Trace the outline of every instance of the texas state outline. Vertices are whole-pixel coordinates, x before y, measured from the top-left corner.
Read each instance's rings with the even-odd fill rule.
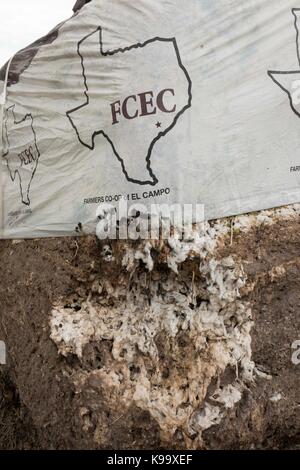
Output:
[[[77,52],[81,61],[82,72],[85,90],[84,91],[85,98],[86,98],[84,103],[66,112],[68,118],[77,135],[79,142],[84,146],[91,150],[95,150],[95,138],[99,135],[103,135],[107,139],[111,146],[114,154],[121,164],[122,170],[127,180],[127,181],[142,185],[149,185],[154,186],[158,183],[158,179],[153,172],[151,166],[151,157],[153,149],[157,141],[168,134],[171,129],[173,129],[179,119],[192,105],[192,81],[187,71],[182,62],[179,51],[176,39],[175,37],[169,38],[154,37],[142,43],[137,43],[127,47],[104,51],[103,48],[103,38],[102,40],[103,31],[101,25],[94,30],[79,41],[77,47]],[[146,168],[153,179],[148,181],[141,181],[130,177],[127,171],[122,157],[117,150],[115,145],[109,136],[102,130],[96,131],[92,133],[92,144],[89,145],[80,138],[80,134],[77,127],[72,119],[72,114],[81,109],[89,105],[90,101],[89,94],[89,90],[84,62],[86,60],[80,51],[81,45],[89,38],[99,31],[100,54],[104,56],[112,56],[116,54],[125,53],[133,49],[142,48],[154,42],[169,42],[173,44],[176,54],[179,67],[183,71],[188,83],[188,102],[175,116],[171,125],[162,132],[159,132],[156,138],[154,138],[150,144],[147,155],[145,156]]]
[[[290,88],[286,86],[285,81],[290,77],[294,78],[299,77],[298,80],[300,80],[300,68],[299,70],[285,71],[279,71],[269,70],[268,73],[269,76],[275,84],[279,86],[281,90],[283,90],[288,96],[291,108],[294,113],[300,118],[300,112],[295,107],[292,94]],[[298,26],[298,22],[299,18],[297,15],[298,13],[300,16],[300,8],[294,8],[291,10],[294,17],[294,26],[296,30],[296,49],[299,66],[300,66],[300,34]],[[295,92],[295,90],[292,91]]]
[[[25,114],[23,118],[19,120],[16,119],[15,112],[15,105],[11,105],[6,109],[4,121],[4,148],[3,157],[6,162],[11,181],[15,182],[17,175],[19,179],[19,187],[22,203],[27,206],[30,206],[31,202],[30,197],[30,190],[32,181],[36,172],[40,156],[40,152],[37,143],[36,133],[34,127],[33,117],[31,113]],[[10,114],[11,114],[13,123],[16,126],[23,124],[24,122],[28,122],[28,130],[29,128],[32,136],[31,142],[34,146],[35,158],[33,168],[30,174],[26,170],[25,175],[21,174],[23,168],[23,164],[21,160],[19,166],[16,168],[11,168],[9,156],[11,152],[11,146],[10,141],[14,138],[14,134],[9,135],[8,123]]]

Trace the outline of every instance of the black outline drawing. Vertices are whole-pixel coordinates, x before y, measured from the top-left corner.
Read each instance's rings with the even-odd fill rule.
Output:
[[[295,19],[294,24],[296,31],[296,46],[298,61],[300,67],[300,58],[299,41],[299,31],[297,22],[298,18],[297,17],[296,12],[300,12],[300,8],[293,8],[292,11],[292,13]]]
[[[294,107],[293,100],[292,96],[289,90],[285,88],[284,87],[274,76],[279,75],[299,75],[299,80],[300,78],[300,70],[292,71],[275,71],[271,70],[267,72],[269,76],[276,85],[277,85],[288,95],[290,103],[291,108],[295,114],[299,117],[300,117],[300,112]],[[300,53],[299,42],[300,34],[297,21],[298,21],[297,12],[300,12],[300,8],[294,8],[291,10],[295,19],[294,24],[296,31],[296,44],[297,56],[299,65],[300,67]]]
[[[14,182],[18,173],[19,180],[20,192],[22,203],[27,206],[30,206],[31,203],[29,195],[31,183],[36,172],[40,156],[40,152],[37,145],[36,134],[33,124],[34,119],[31,113],[27,113],[21,121],[16,121],[14,110],[15,108],[15,104],[6,109],[5,124],[5,136],[7,147],[7,151],[3,154],[3,158],[5,158],[10,176],[11,180]],[[28,202],[24,202],[24,197],[22,189],[22,179],[18,169],[14,170],[11,170],[9,164],[9,160],[7,156],[10,152],[10,143],[9,141],[7,124],[8,118],[8,111],[11,110],[13,115],[14,123],[16,125],[20,124],[25,121],[29,118],[31,119],[31,127],[34,137],[34,143],[37,153],[36,165],[32,173],[31,178],[28,185],[27,190],[26,197],[27,195]]]
[[[102,33],[102,29],[99,25],[99,27],[79,41],[77,48],[77,52],[81,60],[82,70],[85,88],[84,94],[87,102],[68,111],[66,114],[70,121],[72,126],[76,132],[79,141],[83,145],[93,151],[95,147],[95,137],[102,134],[107,139],[111,146],[115,155],[121,164],[123,173],[128,181],[141,185],[149,185],[154,186],[158,183],[158,179],[154,174],[151,168],[151,156],[154,146],[159,139],[167,134],[176,124],[180,116],[184,114],[185,111],[191,107],[192,101],[192,81],[186,69],[182,63],[177,43],[176,38],[164,38],[156,37],[143,43],[138,43],[131,46],[110,51],[104,52],[103,48]],[[144,182],[130,178],[126,170],[123,159],[118,153],[112,141],[104,131],[95,131],[92,136],[92,145],[88,145],[81,140],[79,133],[70,115],[89,104],[89,100],[87,79],[85,73],[84,58],[80,52],[80,47],[83,42],[91,36],[95,34],[99,30],[100,52],[102,56],[111,56],[120,53],[124,53],[133,49],[136,49],[144,47],[149,44],[157,41],[166,42],[172,42],[175,50],[179,66],[183,70],[188,82],[188,93],[189,97],[188,104],[177,114],[172,123],[165,131],[159,133],[157,137],[151,142],[146,158],[147,165],[147,169],[153,180]]]

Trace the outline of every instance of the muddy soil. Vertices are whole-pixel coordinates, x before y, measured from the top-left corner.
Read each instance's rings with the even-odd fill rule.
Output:
[[[100,275],[115,285],[124,268],[118,263],[108,263],[100,257],[102,247],[95,237],[83,237],[47,240],[0,241],[1,282],[0,287],[0,339],[6,342],[8,357],[6,366],[0,366],[0,449],[153,449],[166,448],[181,449],[186,447],[179,432],[170,442],[161,442],[158,423],[146,412],[134,406],[122,416],[116,402],[114,410],[104,394],[100,396],[91,380],[80,398],[71,379],[72,371],[94,369],[111,355],[111,342],[104,340],[95,345],[88,345],[81,361],[75,356],[62,357],[50,337],[49,313],[59,298],[76,303],[79,297],[89,296],[95,276]],[[204,432],[202,449],[300,449],[300,367],[292,363],[292,343],[300,338],[300,221],[281,221],[271,227],[265,226],[254,228],[246,234],[235,233],[232,241],[228,235],[219,257],[230,255],[242,260],[250,284],[255,286],[243,294],[252,306],[254,325],[252,331],[253,359],[259,372],[254,381],[244,392],[242,399],[233,410],[229,410],[222,422]],[[96,408],[102,424],[96,444],[93,434],[96,424],[84,408],[84,400]],[[117,260],[120,246],[116,243],[112,248]],[[222,379],[225,383],[232,371],[228,370]],[[141,262],[141,275],[146,269]]]

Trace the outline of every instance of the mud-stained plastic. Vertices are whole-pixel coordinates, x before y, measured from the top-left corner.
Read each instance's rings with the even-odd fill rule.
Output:
[[[117,205],[124,200],[128,206],[138,203],[149,209],[152,204],[204,204],[206,220],[300,202],[300,58],[299,27],[300,11],[293,0],[278,0],[274,2],[229,0],[136,0],[92,0],[76,2],[73,16],[53,29],[50,33],[15,55],[9,67],[4,66],[0,73],[0,90],[6,89],[3,107],[0,177],[1,181],[0,197],[1,201],[0,238],[17,238],[59,236],[95,232],[99,203]],[[7,88],[3,83],[7,75]]]

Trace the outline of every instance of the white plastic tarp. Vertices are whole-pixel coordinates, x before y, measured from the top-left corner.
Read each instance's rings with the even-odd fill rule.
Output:
[[[47,38],[22,51],[13,59],[8,77],[3,110],[2,137],[0,234],[1,238],[52,236],[73,234],[79,222],[87,233],[95,230],[97,206],[102,202],[116,203],[122,197],[133,203],[138,201],[148,206],[153,203],[205,204],[205,218],[210,219],[263,209],[300,201],[300,2],[288,0],[135,0],[92,0],[70,19],[51,32]]]

